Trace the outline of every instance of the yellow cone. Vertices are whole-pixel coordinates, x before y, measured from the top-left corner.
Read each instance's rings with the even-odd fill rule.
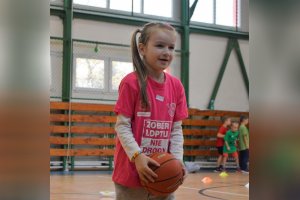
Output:
[[[224,178],[228,176],[229,175],[225,172],[223,172],[218,175],[223,178]]]
[[[101,191],[99,192],[100,196],[101,197],[115,197],[115,192],[111,191]]]

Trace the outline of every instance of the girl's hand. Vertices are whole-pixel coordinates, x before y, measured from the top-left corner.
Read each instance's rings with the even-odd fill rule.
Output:
[[[230,147],[228,146],[227,145],[227,150],[230,151]]]
[[[159,167],[161,165],[154,160],[142,153],[136,157],[134,161],[135,163],[136,168],[139,175],[139,177],[142,183],[143,184],[151,182],[154,182],[157,177],[157,174],[153,172],[149,165],[151,165],[155,167]]]

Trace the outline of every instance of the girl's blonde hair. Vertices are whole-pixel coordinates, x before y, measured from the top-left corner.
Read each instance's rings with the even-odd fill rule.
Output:
[[[152,22],[145,24],[142,29],[136,29],[132,35],[131,42],[132,59],[134,68],[134,70],[137,74],[138,79],[141,92],[141,104],[142,108],[147,109],[150,107],[146,90],[147,86],[147,76],[148,72],[146,67],[143,61],[140,56],[138,48],[138,44],[141,44],[146,45],[149,40],[150,36],[154,29],[154,28],[158,28],[165,29],[176,32],[176,30],[170,25],[166,23],[156,22]],[[140,33],[140,35],[138,38],[138,43],[137,42],[137,34]]]

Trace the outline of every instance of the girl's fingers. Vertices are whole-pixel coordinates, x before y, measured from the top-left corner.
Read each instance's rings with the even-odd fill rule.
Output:
[[[161,165],[159,163],[152,159],[146,156],[144,160],[141,160],[144,162],[136,162],[137,170],[138,171],[141,182],[145,183],[154,182],[156,181],[154,180],[158,177],[157,175],[148,165],[158,167]],[[142,158],[141,156],[140,158]],[[141,161],[140,159],[139,161]]]
[[[145,178],[146,178],[148,182],[154,182],[155,181],[153,177],[151,176],[153,175],[148,174],[150,173],[144,172],[144,174],[143,174]]]
[[[150,176],[152,180],[155,180],[153,179],[158,177],[159,176],[148,167],[146,168],[145,169],[145,174],[146,172],[147,176]]]
[[[153,165],[157,167],[161,166],[160,165],[158,162],[150,158],[149,159],[148,163],[149,162],[148,164]]]
[[[146,173],[144,172],[146,171],[140,171],[139,174],[139,176],[142,182],[146,184],[149,183],[150,180],[148,178]]]
[[[142,185],[149,183],[148,182],[148,180],[143,176],[145,175],[141,175],[139,176],[141,180],[141,181],[143,184]]]
[[[139,176],[141,180],[144,184],[146,184],[150,182],[154,182],[154,178],[150,175],[145,172],[140,172]]]

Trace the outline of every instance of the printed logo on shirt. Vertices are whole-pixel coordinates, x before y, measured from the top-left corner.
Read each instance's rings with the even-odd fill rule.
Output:
[[[174,117],[176,108],[176,104],[175,103],[171,103],[167,105],[168,107],[168,112],[171,117]]]
[[[150,120],[148,119],[149,120],[144,120],[143,133],[142,132],[141,146],[142,152],[146,154],[147,155],[158,152],[167,152],[170,136],[171,125],[171,121]]]

